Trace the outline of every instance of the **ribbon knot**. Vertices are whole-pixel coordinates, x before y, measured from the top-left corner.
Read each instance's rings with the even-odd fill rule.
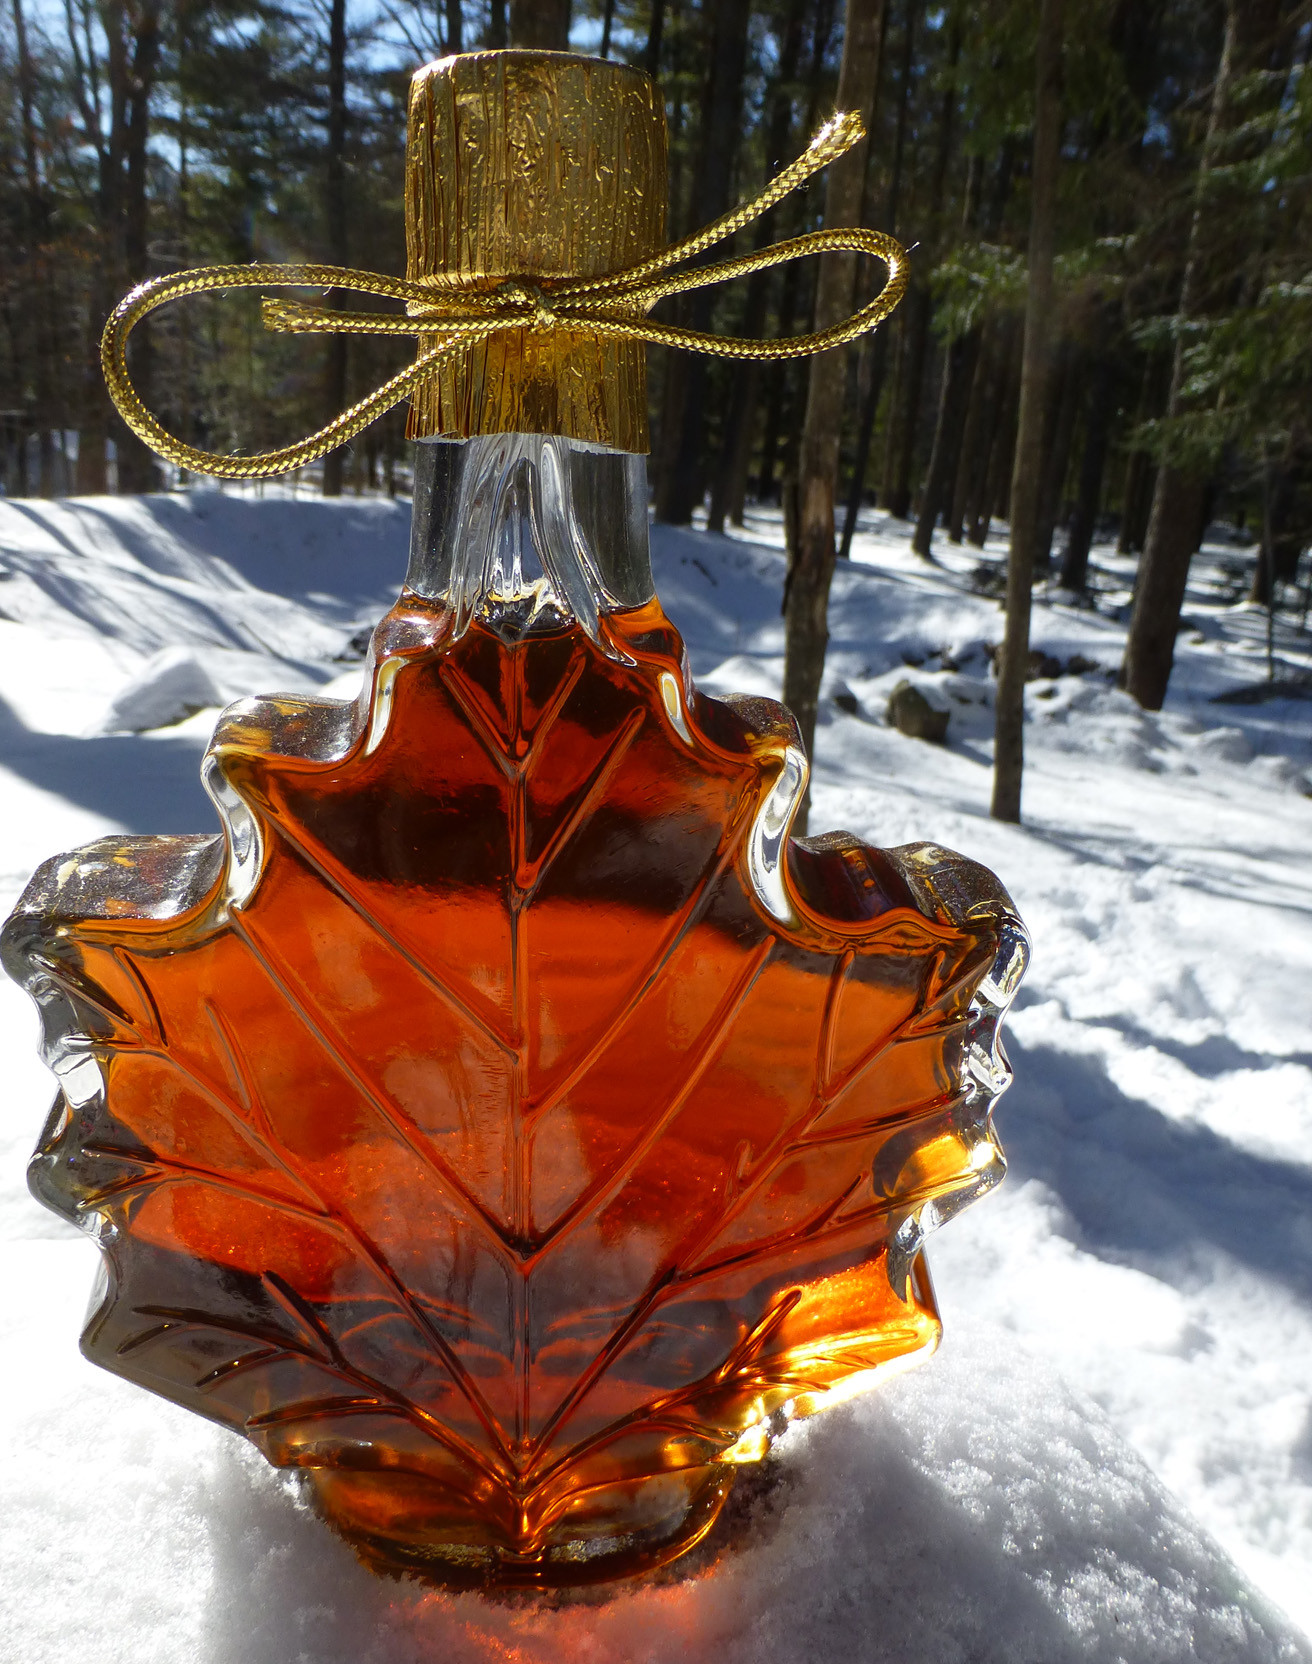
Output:
[[[490,291],[461,286],[450,277],[420,281],[319,264],[208,267],[155,278],[135,287],[111,314],[101,340],[101,362],[109,392],[129,428],[160,454],[181,468],[229,479],[260,478],[295,469],[335,449],[403,400],[454,355],[506,328],[581,329],[724,357],[776,360],[806,356],[846,344],[873,328],[891,313],[904,294],[908,278],[906,250],[889,235],[863,228],[821,230],[797,236],[737,258],[675,271],[748,225],[865,136],[859,116],[841,112],[821,127],[806,150],[754,197],[720,219],[632,267],[599,277],[552,280],[550,293],[528,278],[509,278]],[[302,441],[252,457],[219,456],[185,444],[167,432],[142,402],[127,374],[126,345],[132,329],[154,309],[188,294],[252,287],[348,289],[405,303],[404,313],[348,312],[287,299],[263,301],[264,327],[281,332],[436,336],[411,364]],[[648,313],[663,298],[827,251],[875,256],[887,266],[888,278],[875,298],[826,329],[782,339],[754,340],[698,332],[648,320]]]
[[[560,326],[560,319],[548,296],[538,285],[523,279],[508,279],[501,283],[495,292],[498,299],[513,307],[520,307],[527,315],[527,322],[535,329],[548,331]]]

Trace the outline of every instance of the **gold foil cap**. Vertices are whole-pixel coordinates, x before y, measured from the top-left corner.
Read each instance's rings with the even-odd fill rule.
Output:
[[[665,245],[666,143],[664,107],[649,76],[621,64],[561,53],[510,50],[457,55],[428,65],[414,75],[410,90],[406,178],[408,277],[436,286],[491,290],[510,278],[548,285],[552,278],[600,277],[648,258]],[[415,392],[409,420],[409,437],[466,437],[497,432],[549,433],[632,453],[648,451],[645,345],[580,328],[540,331],[509,327],[463,350]],[[438,336],[421,335],[420,352],[436,344]]]

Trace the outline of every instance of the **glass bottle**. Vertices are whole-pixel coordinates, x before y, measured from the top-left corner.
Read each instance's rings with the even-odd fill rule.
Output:
[[[1004,890],[986,870],[929,844],[878,852],[846,834],[789,839],[807,768],[791,717],[771,700],[704,697],[651,585],[644,457],[576,434],[492,427],[417,447],[412,555],[405,590],[375,631],[358,701],[272,696],[233,705],[219,721],[202,773],[223,825],[220,836],[108,838],[42,867],[4,930],[6,965],[40,1004],[60,1095],[31,1167],[36,1195],[98,1237],[105,1271],[82,1341],[91,1360],[245,1434],[275,1465],[300,1471],[322,1515],[373,1564],[459,1580],[544,1586],[643,1571],[688,1550],[713,1524],[740,1466],[761,1459],[779,1428],[928,1355],[941,1330],[922,1250],[925,1234],[1002,1177],[990,1107],[1008,1077],[996,1030],[1025,965],[1025,937]]]

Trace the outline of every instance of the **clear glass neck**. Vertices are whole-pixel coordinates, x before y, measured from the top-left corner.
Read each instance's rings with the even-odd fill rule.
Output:
[[[416,446],[414,504],[407,588],[423,597],[445,601],[454,613],[457,635],[479,617],[509,641],[576,622],[600,642],[599,618],[608,611],[642,605],[654,596],[649,554],[645,457],[587,446],[559,436],[502,433],[461,441],[424,442]]]

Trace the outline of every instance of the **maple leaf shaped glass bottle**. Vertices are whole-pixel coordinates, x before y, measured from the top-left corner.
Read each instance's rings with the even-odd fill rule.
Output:
[[[651,587],[643,458],[611,444],[633,400],[556,409],[553,433],[507,430],[560,368],[530,354],[489,393],[482,348],[416,418],[421,432],[450,431],[452,407],[475,413],[465,439],[418,446],[412,562],[404,594],[374,633],[362,695],[353,703],[279,696],[242,702],[222,717],[203,766],[221,836],[109,838],[42,867],[4,930],[6,965],[40,1003],[60,1095],[31,1167],[36,1195],[97,1235],[105,1269],[82,1342],[91,1359],[245,1435],[276,1465],[301,1471],[322,1514],[374,1564],[459,1579],[535,1584],[582,1582],[643,1570],[687,1550],[713,1523],[740,1465],[758,1460],[785,1421],[838,1401],[932,1351],[940,1330],[921,1247],[926,1233],[1002,1176],[989,1110],[1008,1077],[996,1030],[1025,965],[1025,937],[1006,894],[989,872],[930,844],[880,852],[843,833],[796,842],[787,834],[807,773],[791,717],[770,700],[705,698]],[[415,82],[421,112],[476,85],[479,118],[516,129],[517,99],[554,118],[578,59],[483,53],[434,66]],[[643,101],[635,72],[589,64],[586,75]]]

